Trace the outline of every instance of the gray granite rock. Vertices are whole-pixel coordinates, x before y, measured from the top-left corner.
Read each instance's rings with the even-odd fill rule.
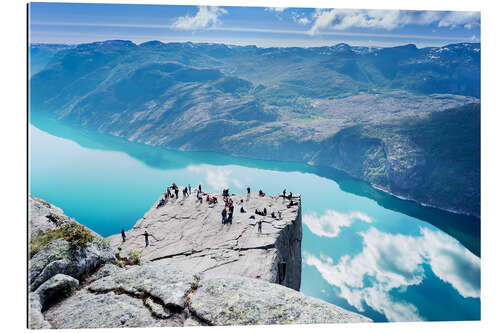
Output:
[[[153,318],[141,299],[124,294],[117,294],[113,293],[103,294],[98,294],[90,293],[86,290],[82,289],[70,297],[52,307],[45,312],[45,318],[52,324],[54,328],[106,328],[129,327],[144,327],[159,326],[157,320]]]
[[[41,311],[42,307],[38,293],[31,292],[30,291],[28,298],[28,329],[49,329],[53,327],[45,319]]]
[[[371,321],[364,317],[319,300],[304,295],[292,289],[262,280],[233,276],[220,277],[208,276],[197,277],[194,273],[173,270],[159,262],[130,268],[99,279],[48,309],[44,315],[54,328],[152,327],[159,326],[243,325],[366,322]]]
[[[107,276],[113,275],[123,271],[124,269],[117,266],[117,265],[109,263],[106,263],[96,272],[92,275],[85,281],[88,283],[92,283],[92,282]]]
[[[253,195],[232,195],[235,205],[233,225],[222,225],[220,212],[224,206],[220,203],[215,205],[199,204],[194,195],[184,199],[172,200],[162,207],[153,206],[127,234],[127,241],[123,243],[120,234],[109,237],[111,245],[122,258],[134,250],[141,254],[141,265],[122,268],[108,263],[115,261],[113,250],[101,241],[96,241],[81,247],[73,246],[63,239],[53,240],[29,260],[29,275],[30,289],[37,292],[30,293],[29,328],[84,328],[182,326],[325,323],[348,322],[366,322],[371,320],[322,301],[304,295],[296,291],[300,288],[301,260],[300,244],[302,235],[300,197],[294,198],[300,205],[287,208],[288,200],[275,196],[260,197]],[[77,279],[83,281],[79,290],[55,303],[48,301],[64,293],[68,294],[78,283]],[[152,234],[148,248],[144,244],[144,230]],[[254,214],[255,208],[262,210],[266,206],[268,213],[267,217]],[[282,220],[269,217],[271,212],[282,211]],[[257,221],[262,221],[262,233],[257,232]],[[249,213],[239,213],[242,204]]]
[[[104,277],[90,284],[89,291],[97,293],[106,293],[118,290],[134,296],[143,298],[148,297],[152,297],[168,308],[180,309],[184,308],[187,296],[197,282],[199,278],[193,274],[180,271],[171,270],[168,266],[161,263],[153,263],[142,266],[137,266],[109,276]]]
[[[106,262],[113,262],[116,260],[112,249],[101,241],[96,241],[89,243],[82,247],[73,246],[64,239],[56,239],[44,247],[29,260],[29,268],[30,290],[34,291],[44,282],[57,274],[63,274],[71,276],[78,279],[95,269]]]
[[[189,309],[195,316],[212,325],[259,325],[282,324],[342,323],[361,322],[372,322],[368,318],[314,298],[306,296],[300,292],[275,284],[268,283],[260,280],[240,277],[229,277],[214,277],[202,279],[189,304]]]
[[[205,200],[200,205],[193,190],[191,197],[184,198],[180,195],[179,199],[169,199],[165,205],[156,209],[158,202],[136,223],[132,230],[127,231],[127,241],[123,242],[120,234],[108,237],[112,246],[123,256],[127,256],[130,250],[140,251],[142,261],[161,261],[172,268],[210,275],[223,273],[251,277],[285,285],[300,290],[301,268],[301,243],[302,233],[300,195],[293,199],[300,204],[287,209],[288,200],[276,195],[268,195],[261,197],[255,193],[230,195],[235,205],[233,223],[222,225],[221,211],[224,207],[222,196],[217,194],[218,203],[210,206]],[[152,235],[149,239],[149,245],[146,248],[143,234],[146,230]],[[256,215],[254,210],[267,208],[267,216]],[[269,216],[274,212],[282,211],[282,220]],[[258,232],[257,221],[262,221],[262,233]],[[247,213],[239,213],[242,205]]]
[[[28,200],[28,225],[30,238],[33,238],[46,232],[60,227],[68,223],[72,220],[65,215],[62,209],[47,202],[39,198],[29,195]]]
[[[69,296],[75,289],[79,284],[78,280],[74,278],[67,275],[61,274],[57,274],[52,277],[48,280],[43,283],[36,291],[39,296],[39,300],[42,307],[44,307],[46,303],[56,297],[60,297]]]

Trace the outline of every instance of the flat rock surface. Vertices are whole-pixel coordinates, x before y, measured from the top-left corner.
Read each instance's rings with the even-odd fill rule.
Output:
[[[158,261],[144,265],[127,268],[96,280],[70,297],[63,300],[44,312],[45,319],[55,328],[153,327],[160,326],[239,325],[276,324],[335,323],[354,322],[371,322],[367,318],[305,295],[292,289],[258,279],[253,279],[236,276],[199,276],[193,273],[174,270]],[[42,318],[38,318],[38,322],[45,323]]]
[[[199,285],[190,302],[189,309],[199,318],[214,325],[248,325],[335,323],[368,322],[372,321],[365,317],[317,299],[305,295],[289,288],[275,284],[271,284],[260,280],[238,277],[214,277],[200,280]]]
[[[122,256],[127,256],[131,250],[140,252],[142,262],[160,260],[170,267],[208,275],[221,273],[251,277],[283,284],[298,290],[300,286],[301,255],[300,248],[302,233],[300,207],[300,196],[293,198],[299,205],[286,208],[290,200],[274,195],[267,195],[260,197],[257,193],[245,194],[234,194],[230,196],[234,203],[233,223],[223,225],[221,213],[224,207],[222,195],[216,193],[218,204],[208,204],[204,195],[202,203],[198,203],[194,189],[189,197],[183,198],[181,187],[178,199],[169,199],[165,205],[156,208],[159,201],[136,223],[132,230],[126,231],[126,241],[122,243],[122,236],[118,234],[108,237],[111,245]],[[255,215],[255,209],[262,210],[267,208],[267,216]],[[145,246],[145,238],[143,234],[146,230],[150,235],[149,246]],[[282,219],[272,218],[271,213],[282,212]],[[280,273],[278,263],[285,263],[287,267]],[[262,233],[258,232],[257,221],[262,221]],[[239,213],[242,205],[247,213]]]

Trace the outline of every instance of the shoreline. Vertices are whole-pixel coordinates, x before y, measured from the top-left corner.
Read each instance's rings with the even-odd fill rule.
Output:
[[[122,141],[125,144],[130,144],[139,145],[153,149],[160,149],[172,153],[205,153],[216,154],[232,158],[247,160],[248,162],[255,161],[275,163],[292,163],[312,168],[316,167],[325,168],[336,172],[340,172],[346,175],[352,179],[363,183],[374,189],[401,200],[412,202],[424,208],[430,208],[453,214],[461,215],[479,220],[481,220],[481,217],[472,213],[437,206],[421,202],[414,199],[409,196],[394,193],[375,184],[351,175],[346,171],[328,166],[313,164],[304,161],[290,160],[275,160],[256,157],[249,157],[245,155],[219,151],[177,149],[143,142],[131,141],[124,137],[120,136],[116,136],[110,133],[104,133],[91,129],[77,127],[50,115],[45,113],[40,117],[56,122],[57,125],[69,128],[73,130],[86,132],[87,134],[91,133],[99,136],[103,136]],[[55,134],[39,126],[41,124],[36,124],[29,120],[29,123],[38,129],[51,135],[69,140],[81,145],[82,144],[72,138]],[[307,170],[304,172],[310,172],[316,175],[332,180],[338,184],[338,180],[322,175],[316,173],[312,170]],[[113,151],[126,153],[135,159],[141,160],[116,147],[111,147]],[[300,170],[292,170],[301,172]]]

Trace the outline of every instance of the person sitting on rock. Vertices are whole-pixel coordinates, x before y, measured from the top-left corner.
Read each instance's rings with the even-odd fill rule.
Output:
[[[282,218],[281,211],[278,211],[278,219],[281,220]]]
[[[274,212],[274,210],[271,214],[272,219],[273,218],[276,218],[276,216]]]
[[[209,204],[210,201],[210,197],[211,196],[207,195],[206,200]]]
[[[158,209],[159,207],[163,206],[166,202],[167,201],[163,198],[162,197],[158,204],[156,208]]]
[[[265,195],[265,194],[260,188],[259,193],[259,195],[260,197],[264,197]]]
[[[246,210],[245,212],[243,205],[240,209],[240,213],[246,213]]]

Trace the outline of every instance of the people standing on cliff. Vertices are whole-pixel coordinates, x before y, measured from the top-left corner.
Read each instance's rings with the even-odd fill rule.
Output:
[[[200,185],[199,183],[198,190],[201,194],[202,190],[201,183]]]
[[[125,231],[122,227],[121,234],[122,238],[122,242],[125,242],[126,240],[126,236]]]
[[[191,187],[189,183],[188,185],[188,190],[190,196],[191,194]]]
[[[145,246],[147,247],[149,244],[149,238],[150,234],[146,231],[141,235],[144,235],[145,237]]]
[[[258,232],[261,233],[262,233],[262,221],[258,221]]]
[[[250,192],[250,187],[247,187],[247,193],[249,196]]]
[[[230,209],[228,216],[227,222],[232,225],[233,213]]]
[[[287,197],[286,196],[286,189],[284,189],[283,192],[283,198]]]
[[[267,210],[264,206],[263,213],[264,214],[262,215],[267,216]]]
[[[178,194],[179,190],[176,186],[174,190],[175,192],[176,199],[178,199]]]
[[[226,223],[226,219],[227,213],[226,208],[224,208],[221,213],[222,217],[222,224],[225,224]]]

